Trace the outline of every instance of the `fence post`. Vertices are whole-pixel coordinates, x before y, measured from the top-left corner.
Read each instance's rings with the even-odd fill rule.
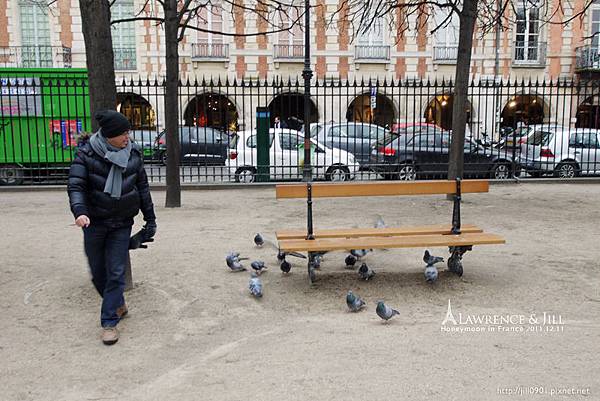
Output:
[[[257,169],[256,182],[268,182],[270,179],[270,175],[269,171],[270,167],[269,151],[270,147],[269,131],[270,125],[270,113],[268,107],[256,107],[256,116],[257,138],[256,142],[257,156]]]

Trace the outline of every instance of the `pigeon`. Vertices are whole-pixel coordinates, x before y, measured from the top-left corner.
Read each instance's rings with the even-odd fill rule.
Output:
[[[354,255],[350,254],[345,259],[346,268],[354,269],[357,259]]]
[[[291,264],[285,260],[284,259],[281,263],[280,268],[283,273],[289,273],[291,269]]]
[[[259,260],[260,261],[253,261],[251,264],[252,269],[255,270],[256,274],[259,275],[265,270],[266,272],[267,268],[264,262]]]
[[[313,267],[317,269],[320,269],[323,256],[320,254],[318,254],[313,257]]]
[[[425,250],[423,261],[428,265],[432,265],[444,261],[444,258],[442,257],[434,256],[430,254],[428,250]]]
[[[370,269],[366,263],[362,263],[358,271],[360,278],[366,281],[367,281],[375,276],[375,272],[371,269]]]
[[[378,215],[378,218],[374,226],[374,227],[378,229],[387,228],[387,226],[384,221],[381,215]]]
[[[252,272],[251,277],[249,281],[249,288],[250,292],[253,296],[257,298],[261,298],[263,295],[263,288],[262,283],[260,279],[256,273]]]
[[[254,242],[257,247],[261,247],[263,246],[265,242],[264,239],[260,233],[257,233],[254,238]]]
[[[436,281],[438,277],[438,269],[434,266],[436,263],[443,262],[444,258],[431,255],[428,250],[426,250],[423,259],[427,265],[424,274],[427,282],[432,283]]]
[[[366,304],[358,295],[354,295],[352,291],[348,291],[346,298],[346,302],[349,309],[353,312],[357,312],[361,310]]]
[[[386,322],[390,319],[395,315],[399,315],[398,311],[389,307],[381,300],[380,299],[377,303],[376,310],[377,315]]]
[[[238,272],[245,271],[246,269],[240,262],[240,260],[245,260],[248,258],[239,258],[239,253],[234,252],[230,252],[230,253],[226,255],[226,262],[228,267],[234,272]]]
[[[425,269],[424,273],[426,280],[428,283],[432,283],[436,281],[438,277],[438,272],[437,268],[433,265],[428,265]]]
[[[368,252],[372,251],[372,249],[366,250],[368,249],[362,249],[360,250],[350,250],[350,253],[354,256],[359,260],[367,255]]]

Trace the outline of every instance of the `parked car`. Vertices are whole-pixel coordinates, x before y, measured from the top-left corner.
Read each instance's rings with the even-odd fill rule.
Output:
[[[155,153],[155,146],[157,139],[160,134],[154,130],[130,130],[129,133],[130,138],[132,138],[134,142],[141,146],[143,152],[144,160],[152,160]]]
[[[551,174],[561,178],[572,178],[580,175],[589,175],[600,174],[600,130],[583,128],[573,129],[563,128],[558,130],[542,129],[533,131],[521,145],[519,161],[530,175],[537,176],[544,174]]]
[[[557,124],[538,124],[534,125],[522,126],[515,130],[505,127],[501,129],[500,136],[498,143],[499,148],[515,149],[520,150],[522,143],[526,141],[529,135],[538,130],[551,130],[564,129],[564,127]]]
[[[180,139],[180,158],[182,164],[191,163],[199,163],[209,165],[225,165],[225,161],[227,160],[229,147],[235,145],[236,138],[236,134],[229,135],[219,130],[209,127],[179,126]],[[166,164],[167,153],[166,140],[166,131],[162,131],[156,139],[154,159],[160,160],[162,164]]]
[[[270,157],[269,164],[270,177],[277,180],[284,179],[300,179],[302,175],[302,168],[304,137],[301,132],[289,129],[270,129],[269,133],[270,143],[269,153]],[[314,150],[311,160],[313,168],[313,177],[317,179],[322,178],[332,181],[347,181],[353,179],[359,169],[359,165],[352,154],[340,149],[332,149],[328,148],[314,139],[310,139]],[[256,131],[238,132],[239,137],[235,146],[231,151],[227,164],[231,173],[235,175],[235,182],[255,182],[257,171],[257,136]]]
[[[322,125],[319,130],[313,133],[311,128],[311,137],[315,138],[319,142],[330,148],[335,148],[344,150],[352,154],[364,170],[368,167],[370,155],[370,150],[373,143],[383,139],[385,136],[389,136],[389,131],[382,127],[372,124],[356,122],[349,122],[347,123],[331,123]]]
[[[417,122],[411,123],[397,123],[392,125],[391,132],[398,135],[407,134],[407,133],[411,134],[424,128],[425,129],[429,128],[442,130],[442,128],[436,125],[431,123]]]
[[[386,179],[412,180],[434,176],[443,177],[447,174],[449,158],[450,132],[429,128],[412,135],[401,135],[389,142],[376,144],[373,148],[371,154],[371,168],[382,175]],[[492,151],[479,146],[471,138],[466,138],[464,152],[464,177],[488,177],[496,179],[507,179],[511,177],[513,162],[509,153],[496,150]],[[518,165],[515,171],[516,176],[521,173]]]

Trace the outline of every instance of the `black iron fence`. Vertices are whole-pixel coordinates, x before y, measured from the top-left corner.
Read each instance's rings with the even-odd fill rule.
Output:
[[[445,80],[371,80],[351,81],[326,80],[313,82],[311,90],[310,135],[313,139],[311,158],[314,178],[328,180],[421,179],[446,177],[452,136],[453,83]],[[569,177],[600,174],[600,107],[598,82],[551,81],[539,82],[481,80],[470,84],[464,152],[465,175],[503,179],[548,176]],[[180,109],[181,182],[242,182],[301,179],[304,160],[302,82],[297,80],[248,80],[201,79],[182,81],[178,97]],[[64,183],[68,166],[91,126],[86,78],[39,76],[20,77],[4,75],[0,69],[0,182],[7,184],[30,183]],[[153,182],[164,182],[166,175],[166,136],[164,132],[164,84],[156,79],[119,82],[117,107],[132,123],[131,138],[142,147],[149,179]],[[256,149],[256,107],[269,107],[271,122],[270,149]],[[269,166],[256,166],[259,151],[269,152]]]

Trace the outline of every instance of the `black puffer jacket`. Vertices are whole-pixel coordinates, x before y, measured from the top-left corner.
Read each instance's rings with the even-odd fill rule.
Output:
[[[122,194],[119,199],[111,198],[109,194],[103,192],[108,175],[112,164],[102,158],[94,152],[90,144],[86,142],[79,148],[70,168],[68,183],[68,192],[71,210],[75,218],[86,214],[93,224],[100,224],[119,227],[133,224],[133,219],[141,209],[145,221],[155,221],[155,215],[147,177],[143,164],[141,149],[135,143],[132,149],[127,168],[123,173]]]

